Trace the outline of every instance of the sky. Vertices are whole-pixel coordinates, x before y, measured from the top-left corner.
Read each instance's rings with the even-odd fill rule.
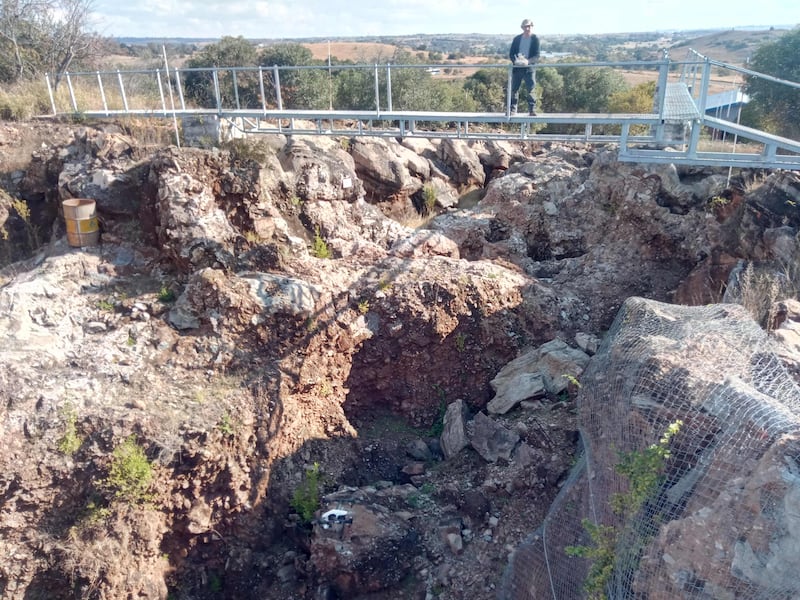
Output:
[[[562,0],[558,2],[536,2],[512,0],[230,0],[129,0],[94,0],[94,30],[103,35],[117,37],[219,38],[223,36],[242,36],[249,39],[332,38],[362,36],[477,33],[517,35],[521,20],[528,17],[535,22],[534,32],[540,35],[612,33],[781,26],[800,24],[800,0]]]

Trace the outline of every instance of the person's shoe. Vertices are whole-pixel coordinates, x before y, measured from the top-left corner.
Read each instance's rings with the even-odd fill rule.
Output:
[[[515,116],[517,113],[517,107],[515,106],[511,106],[510,109],[510,116]]]
[[[529,114],[529,116],[537,116],[537,113],[535,109],[530,109]]]

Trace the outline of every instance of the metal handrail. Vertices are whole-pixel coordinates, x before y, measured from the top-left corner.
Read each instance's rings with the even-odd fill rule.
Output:
[[[283,133],[334,135],[453,137],[469,139],[501,139],[585,141],[592,143],[619,142],[621,159],[642,162],[685,162],[689,164],[722,164],[800,169],[797,141],[772,136],[738,125],[723,124],[705,114],[713,66],[799,88],[799,84],[710,59],[692,50],[684,61],[672,61],[665,50],[662,61],[539,62],[535,68],[626,68],[652,72],[657,88],[651,112],[640,114],[561,113],[532,116],[510,114],[510,89],[513,66],[507,63],[427,64],[339,64],[169,68],[165,61],[164,69],[135,69],[128,71],[81,71],[64,73],[69,109],[58,111],[65,95],[58,96],[49,76],[45,76],[53,114],[81,114],[88,118],[128,116],[172,117],[211,116],[231,120],[246,133]],[[430,72],[452,71],[504,70],[506,75],[506,103],[504,112],[477,113],[410,110],[397,106],[394,90],[399,87],[400,71],[411,69]],[[288,92],[293,81],[292,72],[319,71],[331,77],[333,72],[362,71],[367,76],[359,80],[361,85],[372,83],[372,91],[359,99],[358,106],[334,106],[333,86],[329,84],[327,110],[299,107]],[[732,153],[699,152],[698,143],[704,126],[764,144],[764,151],[758,155],[732,157]],[[187,107],[187,86],[205,78],[206,105]],[[75,82],[85,79],[96,87],[102,107],[90,106],[77,93]],[[538,133],[540,125],[573,124],[571,133]],[[136,95],[135,85],[149,85],[154,92],[149,106],[138,107],[144,96]],[[674,86],[684,84],[684,98]],[[676,144],[684,147],[683,154],[674,150]],[[165,84],[170,98],[170,107],[165,98]],[[173,89],[177,93],[178,106],[173,102]],[[631,145],[656,147],[653,151]],[[639,133],[643,125],[650,133]],[[313,122],[310,127],[297,121]],[[508,127],[519,127],[517,134]],[[639,126],[633,135],[630,127]],[[575,133],[582,125],[584,133]]]
[[[128,111],[127,99],[131,97],[121,77],[131,78],[136,76],[153,77],[157,84],[162,85],[160,77],[165,76],[174,83],[180,102],[181,112],[191,111],[185,104],[185,91],[182,81],[193,75],[208,74],[212,81],[215,106],[220,111],[241,109],[240,99],[241,85],[239,80],[249,75],[257,79],[262,108],[267,109],[267,89],[272,93],[280,110],[284,109],[281,78],[290,72],[319,71],[327,73],[351,70],[372,71],[375,107],[376,112],[393,110],[392,85],[392,74],[400,70],[487,70],[501,69],[507,72],[509,83],[512,67],[507,63],[487,63],[451,64],[439,63],[413,64],[372,64],[290,65],[217,67],[185,67],[169,69],[135,69],[123,71],[77,71],[64,73],[64,78],[69,88],[69,103],[74,113],[105,112],[110,110],[107,102],[103,103],[103,111],[79,105],[73,83],[79,79],[91,79],[97,82],[101,95],[105,97],[107,86],[103,85],[103,79],[112,76],[116,77],[119,94]],[[539,63],[538,68],[546,67],[557,68],[625,67],[664,73],[675,66],[664,61],[578,62]],[[232,81],[233,106],[225,106],[220,87],[220,76],[229,74]],[[46,77],[53,115],[62,114],[57,105],[56,94],[48,75]],[[161,102],[160,111],[169,110],[165,102]],[[273,80],[268,87],[265,77],[269,77]],[[344,111],[353,107],[339,107]],[[165,91],[160,88],[159,97]],[[385,89],[385,96],[380,95]]]

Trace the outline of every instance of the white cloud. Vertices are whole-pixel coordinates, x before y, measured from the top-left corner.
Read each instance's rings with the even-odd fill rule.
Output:
[[[501,4],[484,0],[308,0],[302,2],[283,0],[237,0],[225,2],[214,0],[141,0],[130,2],[115,0],[94,0],[99,31],[107,35],[139,37],[202,37],[243,36],[249,38],[347,37],[358,36],[465,33],[516,34],[522,18],[534,19],[538,35],[716,28],[753,25],[784,25],[800,23],[800,2],[785,0],[728,0],[724,3],[711,0],[699,4],[694,0],[655,0],[650,4],[625,0],[607,0],[603,3],[583,1],[536,4],[519,0],[507,0]]]

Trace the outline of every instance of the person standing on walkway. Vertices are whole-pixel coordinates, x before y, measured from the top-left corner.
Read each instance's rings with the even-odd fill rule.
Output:
[[[536,100],[534,95],[535,79],[535,63],[539,60],[540,50],[539,38],[532,33],[533,23],[530,19],[524,19],[521,24],[522,33],[513,38],[509,54],[510,59],[514,65],[512,69],[510,111],[512,115],[517,114],[518,92],[524,80],[527,90],[527,98],[530,116],[536,116]]]

